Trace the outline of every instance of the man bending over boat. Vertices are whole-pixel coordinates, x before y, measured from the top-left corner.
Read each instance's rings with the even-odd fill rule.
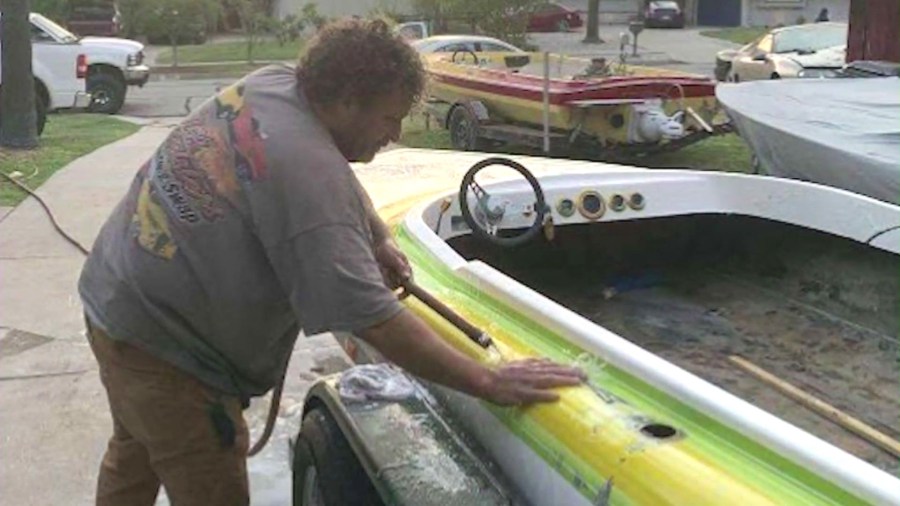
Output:
[[[347,162],[370,161],[383,146],[399,137],[402,120],[423,91],[425,76],[417,53],[380,22],[354,20],[326,26],[309,45],[298,66],[271,66],[255,72],[211,99],[178,125],[138,172],[129,191],[104,225],[81,275],[79,289],[84,303],[90,341],[108,397],[114,430],[100,468],[97,505],[152,505],[162,483],[174,505],[249,504],[246,459],[249,435],[241,413],[251,397],[264,394],[282,378],[299,332],[352,331],[411,373],[498,404],[509,405],[555,400],[554,387],[580,383],[580,371],[545,361],[514,362],[491,370],[455,351],[401,304],[383,280],[409,278],[410,268]]]

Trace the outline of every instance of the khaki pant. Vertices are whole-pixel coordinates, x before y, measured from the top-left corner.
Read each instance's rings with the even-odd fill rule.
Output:
[[[249,436],[238,399],[218,393],[179,369],[121,341],[115,341],[98,328],[88,325],[91,347],[99,364],[101,381],[106,388],[113,422],[113,433],[100,467],[96,504],[100,506],[141,506],[154,504],[160,485],[164,486],[173,506],[214,505],[249,505],[249,492],[246,464]]]

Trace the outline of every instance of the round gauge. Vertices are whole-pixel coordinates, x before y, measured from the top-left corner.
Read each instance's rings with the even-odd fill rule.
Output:
[[[623,211],[626,207],[626,203],[625,199],[622,195],[618,194],[614,194],[609,200],[609,207],[614,211],[619,212]]]
[[[579,198],[578,207],[579,212],[586,218],[590,220],[597,220],[605,213],[605,204],[603,198],[598,192],[591,190],[582,193]]]
[[[575,205],[572,199],[566,198],[562,198],[557,204],[557,212],[563,217],[567,218],[572,216],[575,212]]]
[[[635,193],[630,196],[628,203],[629,207],[635,210],[639,210],[644,208],[645,204],[645,200],[642,194],[638,193]]]

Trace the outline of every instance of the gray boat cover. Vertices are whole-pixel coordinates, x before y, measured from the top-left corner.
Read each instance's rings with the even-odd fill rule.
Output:
[[[900,204],[900,77],[878,78],[800,79],[722,84],[717,87],[717,96],[739,132],[759,159],[761,174],[804,180],[844,189],[895,204]]]

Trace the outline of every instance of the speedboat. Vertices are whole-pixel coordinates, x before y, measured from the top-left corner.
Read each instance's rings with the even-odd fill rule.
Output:
[[[900,368],[898,364],[900,207],[848,191],[812,183],[754,175],[678,170],[656,171],[608,164],[523,157],[486,159],[480,154],[397,149],[356,170],[363,184],[372,173],[402,194],[404,180],[428,181],[427,169],[462,181],[457,189],[414,196],[381,208],[413,266],[417,283],[491,337],[495,348],[484,349],[413,296],[404,302],[453,347],[486,364],[537,356],[582,366],[590,380],[583,386],[561,389],[559,402],[504,409],[432,384],[426,387],[487,454],[519,496],[536,505],[801,505],[900,504],[897,455],[774,387],[788,384],[881,433],[900,433]],[[341,340],[355,361],[378,360],[366,345],[352,336]]]

